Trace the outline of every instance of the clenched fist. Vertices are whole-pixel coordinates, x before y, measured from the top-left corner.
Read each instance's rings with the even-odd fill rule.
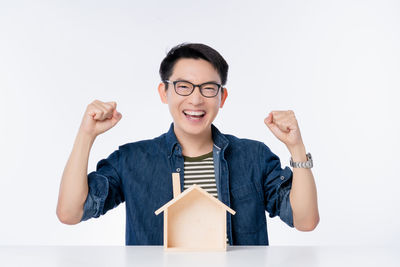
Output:
[[[265,123],[274,135],[288,147],[289,149],[298,145],[303,145],[303,143],[299,127],[294,113],[291,109],[287,111],[274,111],[270,112],[268,116],[264,120]]]
[[[115,126],[122,117],[121,113],[117,112],[116,107],[116,102],[103,102],[95,99],[92,103],[87,106],[80,128],[80,132],[81,131],[90,136],[94,138],[106,131]]]

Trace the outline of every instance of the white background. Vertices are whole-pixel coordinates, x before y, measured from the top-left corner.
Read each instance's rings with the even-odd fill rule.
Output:
[[[0,245],[91,245],[125,245],[125,207],[123,203],[105,215],[73,226],[63,225],[56,217],[56,206],[60,181],[86,106],[95,99],[117,102],[117,109],[124,115],[118,125],[95,140],[89,160],[89,172],[95,169],[97,162],[125,143],[155,137],[167,131],[172,120],[166,105],[162,104],[157,93],[159,64],[171,47],[181,42],[201,42],[214,47],[225,57],[230,67],[227,86],[229,93],[226,103],[214,123],[222,132],[265,142],[280,158],[284,166],[289,164],[289,151],[266,127],[263,120],[271,110],[295,110],[307,152],[312,152],[315,166],[312,170],[317,184],[320,218],[320,224],[313,232],[300,232],[287,226],[277,217],[268,220],[269,245],[284,245],[399,244],[399,186],[398,163],[399,147],[400,31],[400,1],[168,1],[34,1],[0,1],[0,8],[0,232]]]

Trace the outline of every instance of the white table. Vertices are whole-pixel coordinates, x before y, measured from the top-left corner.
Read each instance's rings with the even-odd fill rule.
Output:
[[[165,252],[161,246],[0,246],[0,267],[17,266],[21,267],[34,266],[72,266],[76,267],[85,266],[106,266],[110,267],[127,266],[185,266],[189,267],[204,266],[238,266],[242,267],[269,266],[305,266],[309,267],[318,266],[328,267],[333,266],[337,267],[348,266],[377,266],[381,267],[400,266],[400,247],[340,246],[236,246],[228,247],[226,252]]]

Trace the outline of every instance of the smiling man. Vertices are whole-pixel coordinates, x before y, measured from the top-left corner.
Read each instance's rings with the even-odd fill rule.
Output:
[[[291,161],[293,172],[289,167],[281,168],[280,159],[264,143],[221,133],[213,123],[219,111],[225,104],[229,91],[224,86],[227,80],[228,64],[218,52],[207,45],[184,43],[171,49],[161,63],[160,70],[161,82],[157,88],[162,102],[168,105],[173,120],[168,131],[156,138],[123,144],[106,158],[99,161],[96,170],[87,175],[87,168],[89,153],[96,137],[116,125],[122,116],[116,109],[116,103],[95,100],[87,107],[70,156],[62,177],[56,214],[62,223],[75,224],[92,218],[96,218],[125,201],[126,206],[126,245],[163,245],[163,223],[162,216],[155,216],[154,211],[173,198],[171,173],[176,172],[180,174],[182,191],[193,184],[197,184],[237,212],[234,216],[227,214],[227,242],[231,245],[268,245],[266,210],[270,217],[278,216],[289,226],[302,231],[312,231],[319,222],[316,187],[311,170],[312,164],[311,154],[306,153],[296,118],[292,111],[271,111],[264,121],[266,125],[277,138],[285,144],[292,156]]]

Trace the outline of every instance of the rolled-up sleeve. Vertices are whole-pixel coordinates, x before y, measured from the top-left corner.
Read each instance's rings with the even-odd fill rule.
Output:
[[[120,164],[120,150],[116,150],[105,159],[101,159],[97,164],[96,170],[88,174],[88,185],[89,189],[87,198],[84,204],[84,211],[81,220],[82,222],[91,218],[96,218],[104,214],[109,210],[117,206],[125,200],[123,192],[121,178],[118,171]]]
[[[288,167],[282,168],[279,157],[272,152],[265,144],[261,143],[260,150],[261,158],[261,162],[263,170],[263,176],[264,198],[265,208],[269,214],[269,217],[274,217],[278,215],[282,221],[286,223],[289,227],[294,227],[293,222],[293,214],[289,196],[292,185],[293,171]]]

